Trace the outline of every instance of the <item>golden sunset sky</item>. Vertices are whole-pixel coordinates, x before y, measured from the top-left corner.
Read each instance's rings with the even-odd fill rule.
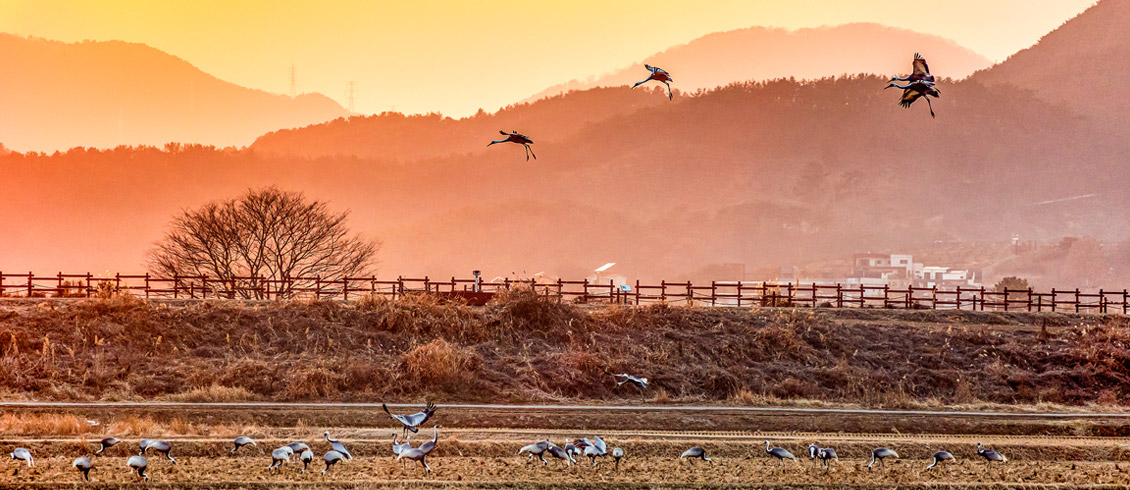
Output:
[[[997,62],[1037,41],[1040,37],[1093,4],[1093,0],[951,0],[925,3],[887,0],[853,0],[617,1],[597,0],[532,2],[428,0],[370,1],[207,0],[179,1],[0,0],[0,31],[63,41],[120,40],[147,44],[177,56],[223,80],[276,93],[288,93],[290,65],[296,66],[298,92],[322,92],[345,105],[348,82],[356,82],[356,111],[366,113],[393,110],[412,113],[436,111],[459,117],[483,108],[492,111],[558,83],[601,75],[711,32],[758,26],[797,28],[869,21],[946,37]]]

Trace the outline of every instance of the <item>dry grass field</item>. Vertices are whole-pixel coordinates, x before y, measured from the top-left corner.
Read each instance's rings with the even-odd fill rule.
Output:
[[[892,438],[882,434],[856,435],[767,433],[732,435],[704,434],[634,435],[627,433],[606,434],[609,445],[624,448],[627,454],[619,469],[606,457],[595,470],[586,463],[570,466],[552,459],[547,467],[515,454],[518,448],[543,436],[502,430],[476,432],[457,429],[442,435],[430,464],[434,471],[426,476],[420,467],[394,462],[388,441],[365,437],[392,432],[383,429],[348,433],[340,437],[358,457],[333,467],[324,477],[319,473],[324,466],[318,458],[306,474],[300,474],[301,463],[294,461],[277,473],[268,472],[269,450],[297,438],[260,439],[260,446],[242,448],[235,457],[226,455],[230,438],[171,438],[176,465],[151,454],[149,486],[164,488],[267,488],[292,486],[326,488],[596,488],[606,486],[648,488],[728,488],[736,486],[766,488],[1100,488],[1130,485],[1130,447],[1125,439],[1089,438],[1031,438],[1011,436],[987,436],[983,440],[1010,457],[1010,462],[989,466],[974,453],[975,438],[961,435],[928,435]],[[3,486],[73,487],[80,475],[69,467],[72,458],[87,453],[95,444],[72,439],[24,441],[24,445],[40,455],[35,468],[23,468],[14,476],[15,461],[4,463],[0,481]],[[126,472],[125,458],[137,445],[132,438],[94,459],[93,484],[101,488],[138,487],[137,475]],[[779,464],[765,455],[763,441],[767,437],[801,457],[807,444],[814,441],[836,448],[842,457],[827,471],[804,460]],[[904,458],[869,471],[867,467],[869,449],[881,445],[897,450]],[[678,460],[677,455],[691,445],[703,445],[714,460],[713,464]],[[929,455],[942,448],[951,451],[960,461],[925,471]],[[310,443],[319,454],[329,449],[327,443],[309,435],[298,438]],[[545,434],[557,440],[566,438],[564,430]]]
[[[811,488],[1116,488],[1130,486],[1130,429],[1123,395],[1130,392],[1130,319],[1119,316],[938,311],[649,307],[590,307],[556,304],[516,290],[480,308],[441,302],[426,296],[394,302],[369,298],[355,303],[303,302],[143,301],[125,296],[95,300],[0,300],[0,450],[27,447],[37,456],[37,466],[16,471],[16,461],[0,460],[0,488],[73,488],[80,484],[70,460],[93,451],[94,441],[111,434],[127,441],[95,459],[93,488],[141,487],[123,464],[141,437],[171,440],[178,464],[150,457],[152,488]],[[418,402],[438,401],[441,436],[429,476],[391,461],[393,425],[378,405],[346,406],[326,402]],[[549,437],[556,442],[598,434],[628,454],[618,471],[609,457],[598,467],[531,464],[515,454],[520,446]],[[319,454],[314,474],[299,475],[295,460],[276,475],[266,471],[270,449],[295,439],[309,442]],[[827,472],[805,461],[779,466],[763,452],[766,438],[802,457],[810,441],[836,448],[842,458]],[[345,442],[358,457],[320,476],[324,429]],[[935,409],[1001,413],[990,415],[801,412],[813,408]],[[653,382],[646,394],[616,386],[605,370],[647,375]],[[880,445],[897,450],[905,458],[873,472],[866,469],[869,451]],[[979,440],[1001,451],[1011,460],[988,468],[972,450]],[[715,459],[714,465],[679,461],[676,456],[692,445],[704,445]],[[960,462],[924,472],[928,456],[940,448],[953,452]],[[261,442],[227,457],[230,440],[243,433]],[[459,403],[532,404],[542,408],[460,407]],[[2,404],[29,400],[79,402],[66,406]],[[218,406],[201,402],[260,402],[264,405]],[[1076,413],[1068,417],[1038,416],[1039,411]],[[706,412],[680,407],[710,404]]]
[[[19,302],[0,301],[0,398],[45,400],[290,401],[448,401],[502,403],[648,402],[667,403],[789,404],[810,401],[876,407],[908,407],[987,403],[1006,404],[1121,405],[1130,389],[1130,319],[1123,316],[932,311],[798,309],[717,309],[658,306],[588,308],[551,302],[517,290],[481,308],[440,302],[428,295],[396,302],[373,298],[350,304],[327,302],[148,302],[125,296],[102,300]],[[651,378],[652,387],[644,398],[631,387],[617,388],[605,371],[637,373]]]

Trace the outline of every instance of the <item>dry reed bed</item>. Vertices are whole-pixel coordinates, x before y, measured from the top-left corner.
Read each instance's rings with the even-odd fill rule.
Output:
[[[717,401],[742,405],[801,399],[886,407],[978,403],[1124,404],[1130,389],[1130,320],[1119,316],[868,310],[716,309],[659,306],[590,308],[557,304],[520,290],[501,295],[484,308],[441,302],[427,295],[397,301],[369,298],[351,305],[333,302],[286,302],[250,305],[215,300],[177,307],[125,297],[77,302],[44,302],[33,308],[0,308],[0,395],[10,399],[68,400],[283,401],[399,401],[568,402],[590,400],[640,400],[634,389],[616,388],[604,371],[641,373],[652,379],[649,402]]]

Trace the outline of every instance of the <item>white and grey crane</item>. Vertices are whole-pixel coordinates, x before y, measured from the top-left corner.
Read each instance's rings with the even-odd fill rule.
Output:
[[[400,443],[398,439],[400,435],[393,433],[393,439],[392,450],[394,456],[398,456],[403,450],[411,448],[410,435],[408,435],[403,443]],[[403,462],[401,462],[401,463],[403,467]]]
[[[977,454],[985,458],[987,463],[990,464],[994,461],[1003,462],[1007,462],[1007,458],[998,452],[994,450],[990,449],[984,449],[981,442],[978,442],[976,452],[977,450]]]
[[[309,463],[312,462],[314,455],[313,451],[307,448],[300,453],[300,459],[303,463],[303,467],[300,473],[304,474],[307,468]]]
[[[403,459],[407,459],[412,461],[416,461],[422,464],[426,474],[431,472],[431,469],[426,460],[427,453],[419,448],[409,448],[404,450],[397,456],[397,460]]]
[[[346,460],[350,460],[353,458],[352,455],[346,447],[339,441],[331,438],[329,431],[325,431],[324,434],[326,440],[330,443],[333,450],[341,454]]]
[[[766,450],[765,450],[768,455],[778,460],[779,466],[782,464],[784,459],[789,459],[794,461],[797,461],[795,456],[787,450],[781,447],[770,447],[770,441],[766,440],[765,442]]]
[[[617,447],[612,450],[611,455],[614,459],[615,463],[615,468],[618,472],[620,461],[624,456],[624,452],[621,448]]]
[[[335,450],[331,450],[325,454],[323,458],[326,465],[321,474],[324,476],[331,466],[345,459],[345,456],[341,453]]]
[[[570,454],[564,449],[554,444],[550,443],[550,444],[546,452],[555,458],[564,460],[567,466],[576,463],[576,462],[572,455]]]
[[[9,456],[14,460],[21,461],[25,462],[28,467],[32,467],[35,466],[33,457],[29,450],[25,448],[16,448]],[[18,466],[13,474],[18,474],[19,468]]]
[[[387,405],[382,403],[382,407],[387,414],[392,418],[403,425],[404,431],[404,435],[407,436],[408,432],[417,433],[420,426],[429,420],[435,413],[438,407],[430,402],[426,404],[424,409],[413,414],[405,415],[393,414],[387,407]]]
[[[620,379],[617,383],[617,387],[619,387],[629,383],[637,387],[641,392],[642,395],[648,387],[649,380],[645,377],[639,377],[626,373],[614,374],[606,370],[605,373]]]
[[[636,83],[631,87],[633,88],[653,80],[663,83],[667,88],[670,101],[673,96],[669,83],[673,81],[669,73],[661,68],[645,64],[645,68],[651,72],[647,79]]]
[[[564,448],[565,452],[570,458],[574,458],[582,454],[582,450],[572,443],[570,443],[566,439]],[[575,459],[573,462],[575,463]]]
[[[229,451],[229,455],[233,454],[239,449],[244,446],[248,445],[257,446],[256,442],[251,438],[247,436],[240,436],[234,439],[234,447]]]
[[[100,448],[93,454],[100,454],[106,450],[121,442],[119,438],[113,436],[104,438],[100,442]]]
[[[394,456],[398,455],[403,450],[411,447],[410,436],[406,437],[405,442],[399,442],[399,434],[393,434],[392,449]]]
[[[85,481],[90,481],[89,473],[93,467],[93,463],[91,461],[88,457],[83,456],[75,459],[72,463],[72,467],[79,471],[83,474]]]
[[[161,453],[174,464],[176,463],[176,459],[171,456],[171,443],[163,440],[151,440],[142,450],[141,455],[144,455],[148,449],[152,449],[159,453]]]
[[[304,451],[312,449],[308,445],[302,442],[292,442],[286,445],[293,451],[291,452],[298,454]]]
[[[825,466],[826,470],[830,469],[829,461],[834,460],[838,461],[838,456],[833,448],[821,448],[815,444],[810,444],[809,449],[809,455],[815,464],[817,459],[821,460]]]
[[[137,472],[138,476],[147,481],[149,477],[148,473],[146,473],[147,463],[147,459],[143,456],[139,455],[135,455],[128,458],[126,466],[132,470]]]
[[[956,461],[956,458],[950,453],[946,451],[938,451],[933,454],[933,462],[929,465],[924,468],[928,470],[945,461]]]
[[[869,470],[873,470],[873,465],[878,461],[882,465],[885,458],[893,458],[898,459],[899,455],[894,450],[884,447],[873,449],[872,454],[872,459],[868,465]]]
[[[290,457],[294,451],[287,446],[283,446],[272,451],[271,455],[272,461],[267,470],[276,470],[280,469],[282,464],[289,463]]]
[[[916,52],[912,61],[912,74],[905,77],[891,77],[890,82],[899,81],[913,82],[924,81],[934,83],[936,78],[931,74],[926,59]]]
[[[575,441],[576,446],[582,449],[583,455],[589,458],[592,463],[592,467],[599,466],[595,458],[607,456],[607,444],[599,436],[595,436],[591,442],[588,438],[585,438],[580,441]]]
[[[712,458],[707,457],[705,449],[699,446],[694,446],[685,451],[680,455],[680,459],[689,459],[693,461],[693,459],[701,459],[712,464]]]
[[[536,456],[544,465],[548,464],[548,461],[544,459],[544,454],[550,446],[548,438],[546,440],[537,442],[520,448],[517,454],[521,456],[524,452],[528,454],[528,460],[532,460]]]
[[[149,444],[150,444],[154,441],[151,439],[141,439],[139,442],[139,446],[140,450],[138,454],[139,455],[144,455],[145,451]]]
[[[438,442],[438,425],[433,427],[434,436],[432,440],[426,441],[417,448],[425,454],[429,454],[435,447]]]

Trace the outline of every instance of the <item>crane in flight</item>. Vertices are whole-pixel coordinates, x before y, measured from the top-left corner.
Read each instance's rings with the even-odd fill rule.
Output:
[[[503,143],[513,143],[520,144],[526,149],[526,159],[528,162],[531,156],[536,160],[537,158],[530,146],[533,142],[529,137],[516,131],[506,132],[501,130],[498,132],[507,138],[499,140],[493,140],[486,146]]]

